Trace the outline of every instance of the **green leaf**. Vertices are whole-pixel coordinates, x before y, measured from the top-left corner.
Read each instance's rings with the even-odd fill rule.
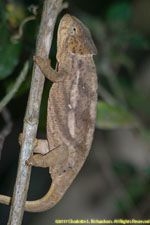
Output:
[[[136,178],[132,180],[132,182],[127,188],[128,193],[129,193],[132,198],[132,199],[136,200],[140,198],[145,195],[145,194],[147,190],[148,186],[144,181],[137,178]]]
[[[98,102],[97,110],[96,127],[102,129],[109,129],[126,128],[130,128],[137,127],[137,122],[133,115],[124,108],[119,106],[114,106],[108,105],[108,104],[101,101]]]
[[[131,8],[130,4],[124,1],[123,2],[114,4],[110,7],[107,13],[106,17],[108,21],[108,22],[113,23],[115,21],[126,22],[130,20],[131,14]]]
[[[115,172],[117,175],[118,176],[122,177],[123,176],[127,176],[125,177],[129,176],[133,176],[136,172],[136,171],[132,164],[131,164],[127,161],[119,160],[121,161],[117,160],[115,161],[114,161],[112,165],[113,165],[113,168]]]
[[[117,209],[120,213],[123,213],[128,211],[134,207],[135,207],[135,205],[139,200],[140,199],[144,197],[147,192],[149,188],[149,185],[142,180],[138,179],[140,178],[133,177],[132,181],[124,188],[126,188],[126,192],[125,192],[120,196],[115,199],[115,202],[114,202]]]
[[[12,43],[10,39],[10,35],[5,25],[3,24],[1,24],[0,27],[0,32],[1,36],[0,41],[0,80],[4,79],[10,75],[14,68],[17,64],[18,62],[21,49],[21,42],[20,42],[16,44]]]
[[[130,46],[136,48],[141,48],[148,49],[150,46],[150,45],[149,41],[140,34],[138,33],[134,33],[128,36],[128,41]]]

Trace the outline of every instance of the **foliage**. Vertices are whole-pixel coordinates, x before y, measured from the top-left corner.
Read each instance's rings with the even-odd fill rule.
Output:
[[[105,17],[104,21],[99,21],[99,19],[95,17],[91,17],[88,22],[92,28],[93,33],[98,44],[99,51],[100,53],[96,59],[97,67],[98,72],[100,76],[99,79],[99,95],[104,99],[105,103],[99,102],[98,107],[97,126],[102,129],[106,129],[131,127],[135,127],[135,120],[139,115],[142,110],[143,117],[148,116],[149,112],[149,107],[145,104],[148,99],[149,93],[141,92],[141,88],[136,84],[136,80],[133,79],[133,75],[136,71],[135,59],[131,56],[138,51],[139,52],[148,51],[150,46],[149,39],[144,36],[141,32],[139,32],[132,27],[132,6],[131,2],[125,1],[118,2],[113,4],[106,10]],[[107,93],[116,101],[114,106],[114,101],[110,103]],[[142,120],[141,116],[138,120]],[[115,106],[117,101],[117,107]],[[132,50],[132,55],[130,53]],[[102,91],[105,90],[105,93]]]
[[[17,42],[19,43],[14,43],[11,41],[11,37],[9,32],[7,28],[6,29],[6,24],[0,24],[0,31],[1,35],[0,44],[0,80],[4,79],[11,75],[11,74],[13,71],[13,70],[18,63],[19,62],[19,58],[21,50],[21,41]]]
[[[0,7],[3,8],[2,12],[0,15],[0,31],[1,35],[0,44],[0,75],[1,85],[5,93],[8,93],[10,89],[14,84],[15,80],[19,73],[25,60],[29,57],[27,48],[25,46],[28,40],[23,42],[23,38],[26,38],[27,25],[25,25],[25,29],[23,26],[24,36],[21,37],[17,39],[15,39],[16,34],[18,33],[20,24],[27,15],[28,14],[23,5],[17,2],[13,1],[10,3],[6,3],[5,5],[2,1]],[[22,86],[19,91],[16,95],[16,97],[20,96],[21,97],[24,93],[28,91],[30,86],[30,78],[27,78],[27,79]],[[32,48],[34,47],[33,45]]]
[[[131,113],[128,112],[125,108],[118,106],[112,106],[104,102],[100,101],[98,102],[97,113],[97,122],[96,124],[97,128],[104,129],[108,129],[125,128],[137,127],[138,125],[136,120]]]

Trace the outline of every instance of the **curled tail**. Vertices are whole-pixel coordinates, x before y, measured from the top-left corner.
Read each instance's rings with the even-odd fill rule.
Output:
[[[59,176],[53,181],[49,190],[45,196],[38,200],[32,201],[26,201],[25,206],[25,211],[34,212],[40,212],[45,211],[55,206],[61,199],[73,181],[76,176],[72,171],[67,171],[67,172],[60,176]],[[4,195],[0,195],[0,203],[7,204],[5,205],[10,205],[11,203],[11,199],[13,198]]]

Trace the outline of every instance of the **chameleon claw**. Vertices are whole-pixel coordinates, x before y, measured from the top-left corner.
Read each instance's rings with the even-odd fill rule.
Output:
[[[23,134],[24,133],[20,133],[18,139],[19,145],[21,145],[22,144]]]
[[[48,59],[45,59],[39,56],[33,56],[33,61],[39,66],[44,65],[46,68],[48,66],[49,67],[51,63],[52,62]]]
[[[41,57],[37,56],[33,56],[33,61],[37,64],[38,64],[38,60],[39,61]]]
[[[25,162],[26,167],[27,166],[29,166],[30,165],[27,159]]]
[[[29,159],[27,161],[26,159],[25,165],[28,166],[32,166],[32,164]]]
[[[36,137],[34,144],[34,148],[38,146],[38,139]]]

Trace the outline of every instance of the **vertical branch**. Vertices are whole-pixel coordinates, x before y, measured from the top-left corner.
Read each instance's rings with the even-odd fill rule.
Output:
[[[34,143],[37,130],[39,115],[40,106],[44,83],[45,78],[41,73],[38,67],[34,65],[31,85],[29,97],[24,122],[23,135],[23,139],[20,153],[17,177],[15,185],[14,190],[8,225],[20,225],[22,221],[23,214],[29,183],[31,168],[25,165],[26,160],[30,157],[33,151]],[[43,10],[40,27],[36,45],[36,51],[35,55],[38,55],[44,58],[48,58],[50,48],[52,39],[55,22],[58,14],[60,10],[62,4],[62,0],[45,0]]]

